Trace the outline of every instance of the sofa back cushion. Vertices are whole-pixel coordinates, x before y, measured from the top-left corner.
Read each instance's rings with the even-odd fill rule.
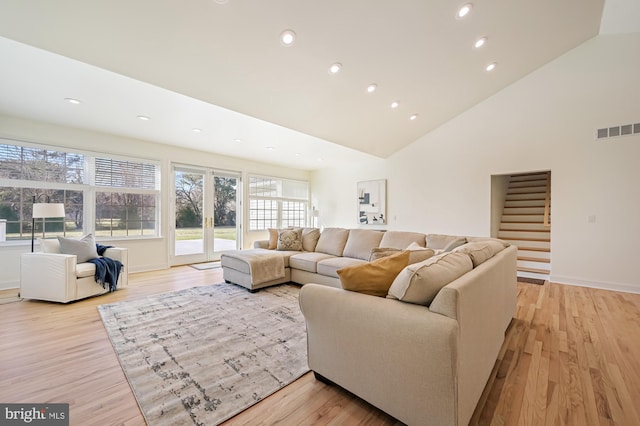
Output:
[[[383,236],[379,246],[388,248],[405,249],[413,243],[415,243],[424,248],[426,243],[425,234],[413,232],[397,231],[386,231]]]
[[[415,243],[411,243],[416,245],[411,245],[405,250],[395,248],[377,247],[372,249],[370,254],[369,261],[373,261],[378,259],[405,251],[409,252],[409,264],[421,262],[435,255],[435,250],[428,248],[420,247]]]
[[[449,252],[429,258],[425,261],[408,266],[400,272],[393,282],[389,290],[387,297],[400,300],[411,303],[423,305],[429,305],[441,288],[473,269],[472,261],[467,254],[459,252]]]
[[[426,243],[427,247],[438,250],[450,251],[459,246],[467,242],[466,238],[458,236],[437,234],[426,234]]]
[[[481,264],[492,257],[497,253],[501,251],[506,247],[503,242],[496,240],[487,240],[483,241],[476,241],[465,244],[454,249],[453,252],[459,252],[466,253],[471,258],[474,268]]]
[[[60,244],[57,239],[49,239],[39,238],[38,240],[40,248],[43,253],[61,254]]]
[[[359,259],[366,260],[368,261],[370,257],[372,249],[379,246],[381,239],[383,238],[384,232],[376,230],[356,229],[349,230],[349,235],[343,252],[343,256]]]
[[[302,242],[303,250],[309,252],[314,252],[319,239],[321,234],[319,228],[302,228]]]
[[[346,244],[349,233],[349,230],[344,228],[326,228],[322,231],[314,251],[329,254],[336,256],[342,256],[344,248]]]

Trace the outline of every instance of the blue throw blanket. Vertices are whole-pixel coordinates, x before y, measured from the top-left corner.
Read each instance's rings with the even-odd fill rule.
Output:
[[[100,284],[101,284],[104,289],[108,283],[109,287],[109,291],[112,292],[116,290],[119,276],[123,266],[121,262],[107,257],[102,257],[93,259],[87,261],[96,265],[95,277],[95,281]],[[107,246],[96,244],[97,251],[100,256],[102,256],[106,250],[113,246]]]

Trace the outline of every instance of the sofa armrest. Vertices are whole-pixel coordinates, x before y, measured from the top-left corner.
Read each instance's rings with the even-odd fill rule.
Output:
[[[258,240],[253,242],[253,248],[257,248],[268,249],[269,247],[269,240]]]
[[[23,253],[21,256],[20,275],[21,273],[21,283],[20,296],[23,298],[28,298],[61,302],[67,302],[76,298],[76,265],[77,257],[73,255],[45,253]]]
[[[128,256],[128,248],[113,247],[106,249],[103,255],[112,259],[120,261],[123,265],[118,283],[119,288],[128,286],[128,269],[129,265]]]
[[[457,383],[456,379],[458,352],[458,325],[456,320],[429,311],[426,307],[315,284],[307,284],[301,289],[299,301],[306,321],[308,340],[308,362],[311,369],[402,421],[409,424],[422,424],[429,418],[429,424],[457,425],[456,401]]]

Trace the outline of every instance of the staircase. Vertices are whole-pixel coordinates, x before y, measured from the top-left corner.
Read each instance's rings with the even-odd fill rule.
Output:
[[[507,192],[498,237],[518,247],[517,268],[519,277],[533,278],[549,280],[551,261],[551,249],[550,240],[551,236],[550,209],[550,171],[524,174],[512,175]]]

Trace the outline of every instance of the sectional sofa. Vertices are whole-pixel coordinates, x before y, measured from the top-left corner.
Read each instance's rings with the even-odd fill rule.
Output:
[[[497,359],[508,327],[516,311],[516,248],[500,240],[409,232],[330,228],[321,231],[307,228],[295,230],[297,238],[288,238],[282,230],[268,241],[257,242],[254,249],[223,254],[221,261],[225,279],[253,290],[288,281],[304,284],[300,292],[300,305],[306,321],[308,344],[308,364],[318,379],[341,386],[408,425],[464,425],[468,424]],[[385,297],[377,297],[357,291],[345,291],[340,277],[345,270],[359,270],[358,265],[373,265],[395,257],[403,257],[408,264],[395,277]],[[373,275],[364,275],[362,281],[372,279]]]

